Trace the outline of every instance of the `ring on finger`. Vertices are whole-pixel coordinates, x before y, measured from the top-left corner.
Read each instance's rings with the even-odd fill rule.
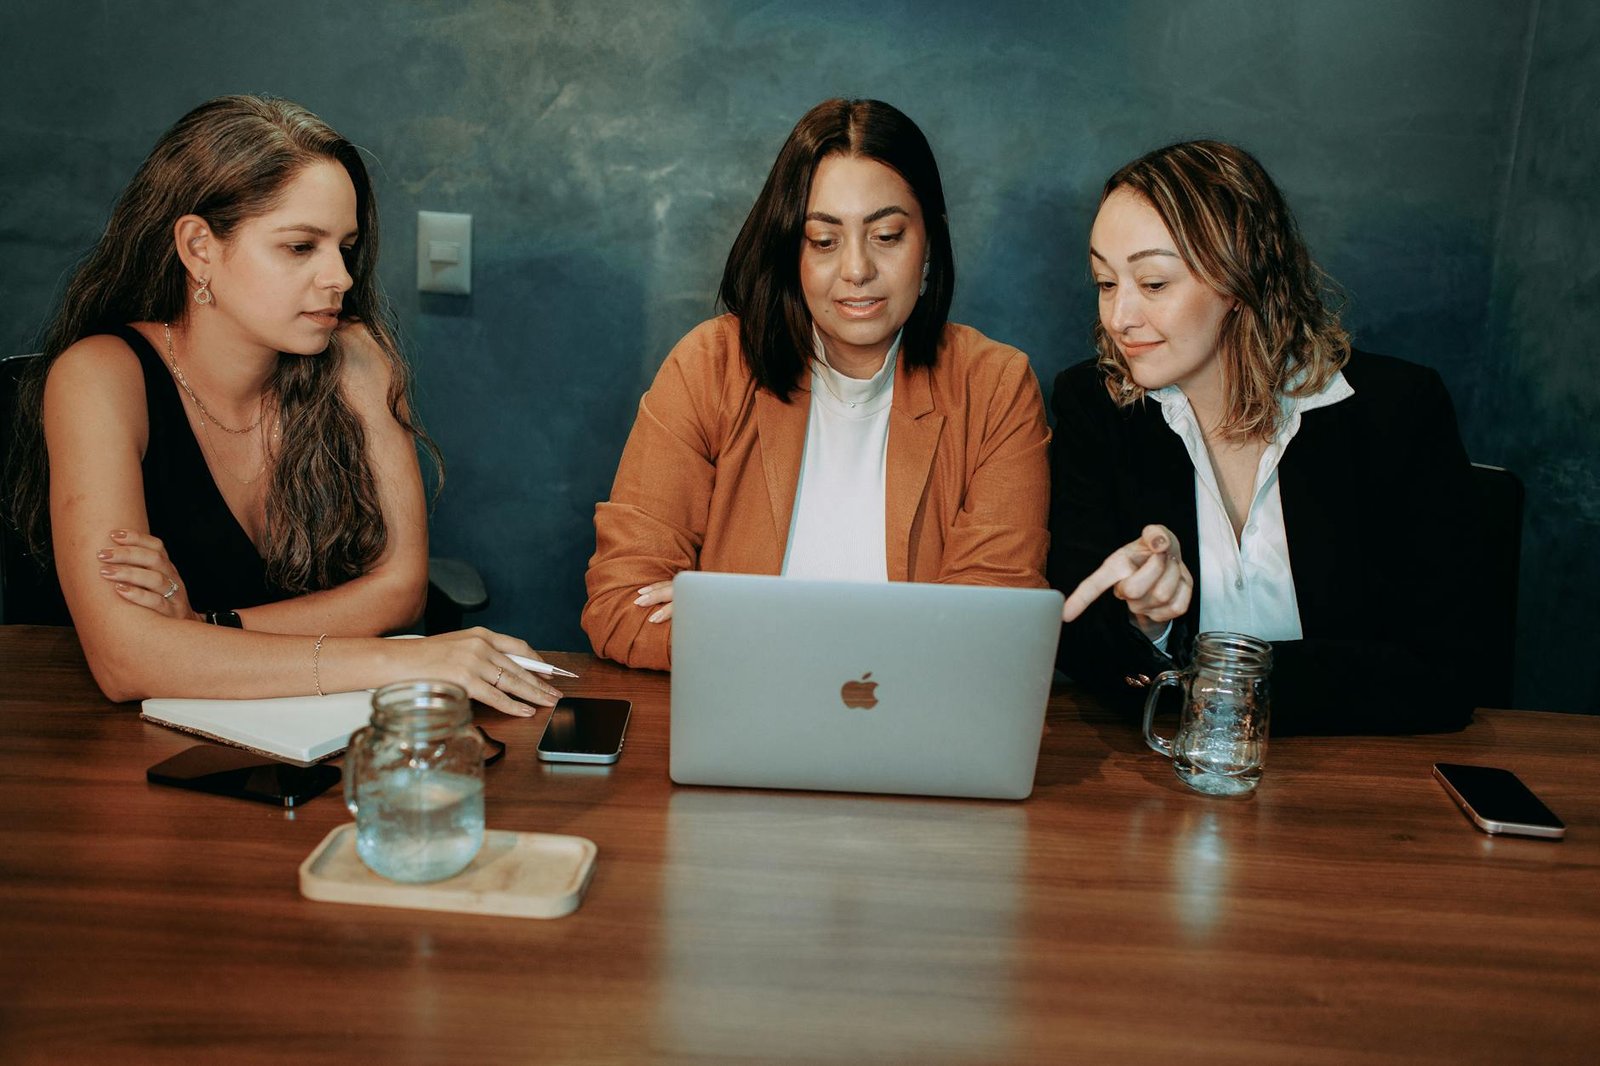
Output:
[[[171,600],[180,587],[176,580],[169,579],[169,588],[162,594],[162,598],[166,600]]]
[[[492,687],[498,688],[501,680],[505,672],[504,666],[500,666],[496,675],[496,676],[492,682]]]

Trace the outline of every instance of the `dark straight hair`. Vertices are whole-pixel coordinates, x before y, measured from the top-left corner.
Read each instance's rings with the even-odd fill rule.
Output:
[[[917,301],[902,333],[901,352],[907,366],[934,366],[954,291],[955,268],[942,185],[934,156],[922,131],[901,111],[878,100],[829,99],[815,106],[800,119],[781,149],[764,186],[730,251],[720,286],[720,303],[739,318],[740,340],[745,360],[756,383],[787,402],[807,369],[813,352],[813,326],[800,285],[799,256],[811,183],[820,161],[833,154],[870,158],[891,168],[906,181],[919,202],[927,235],[929,262],[926,289]]]

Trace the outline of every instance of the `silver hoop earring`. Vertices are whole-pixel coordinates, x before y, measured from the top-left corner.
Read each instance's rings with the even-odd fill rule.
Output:
[[[200,287],[193,293],[193,299],[196,304],[203,305],[208,305],[214,302],[214,296],[209,290],[209,278],[202,281]]]

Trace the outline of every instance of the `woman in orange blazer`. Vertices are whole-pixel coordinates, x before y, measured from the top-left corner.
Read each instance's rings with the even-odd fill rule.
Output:
[[[954,263],[938,168],[922,132],[903,113],[879,101],[828,100],[809,111],[790,134],[730,254],[719,294],[729,313],[698,326],[674,348],[643,398],[608,500],[596,508],[597,547],[586,576],[588,600],[581,619],[597,654],[634,667],[670,668],[672,577],[690,569],[856,580],[894,580],[1044,587],[1049,482],[1047,429],[1038,382],[1024,354],[947,320],[954,284]]]

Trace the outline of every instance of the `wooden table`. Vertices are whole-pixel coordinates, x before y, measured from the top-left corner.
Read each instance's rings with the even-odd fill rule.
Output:
[[[0,628],[0,1062],[807,1062],[1006,1063],[1086,1061],[1596,1061],[1600,996],[1600,719],[1488,711],[1464,734],[1422,738],[1294,739],[1275,742],[1261,789],[1243,802],[1192,795],[1124,723],[1067,689],[1053,698],[1034,796],[1023,804],[676,788],[666,778],[668,679],[570,654],[550,657],[584,675],[566,691],[635,701],[626,753],[613,769],[546,767],[534,755],[542,721],[480,716],[510,751],[487,775],[490,826],[585,835],[601,853],[584,906],[560,921],[515,920],[311,902],[298,895],[296,866],[346,813],[332,793],[295,811],[147,785],[143,769],[193,743],[99,697],[70,629]],[[1510,766],[1569,823],[1564,843],[1489,837],[1473,829],[1428,775],[1437,759]]]

